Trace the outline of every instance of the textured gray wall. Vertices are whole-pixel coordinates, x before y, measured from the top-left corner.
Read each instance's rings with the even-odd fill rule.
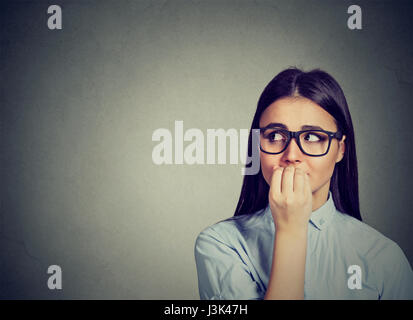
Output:
[[[239,196],[242,180],[241,165],[155,165],[152,161],[152,131],[162,127],[174,130],[174,120],[184,120],[184,129],[199,128],[205,133],[207,128],[249,128],[260,93],[274,75],[286,67],[321,68],[333,75],[342,86],[347,98],[354,123],[359,164],[360,204],[364,221],[398,243],[413,264],[412,232],[413,227],[411,94],[413,90],[412,3],[407,1],[356,1],[363,9],[363,30],[352,31],[347,28],[347,9],[354,1],[193,1],[14,1],[1,4],[1,96],[1,131],[0,298],[81,298],[199,299],[193,249],[195,238],[203,228],[233,214]],[[60,3],[63,11],[63,30],[50,31],[47,27],[47,6]],[[63,291],[50,291],[47,287],[47,267],[53,264],[61,265],[63,272]]]

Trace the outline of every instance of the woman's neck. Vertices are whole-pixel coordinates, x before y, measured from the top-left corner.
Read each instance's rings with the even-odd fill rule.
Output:
[[[314,211],[321,207],[327,200],[328,198],[330,183],[328,182],[312,194],[313,197],[312,202],[312,211]]]

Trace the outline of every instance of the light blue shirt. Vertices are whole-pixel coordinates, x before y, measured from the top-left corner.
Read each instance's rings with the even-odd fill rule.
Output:
[[[304,290],[304,299],[413,299],[413,275],[411,267],[401,248],[394,242],[366,224],[348,215],[337,211],[330,191],[328,199],[320,208],[312,212],[309,223]],[[199,294],[201,299],[221,299],[225,300],[240,299],[263,299],[267,289],[272,263],[275,226],[269,205],[253,215],[243,215],[232,221],[221,221],[203,230],[196,239],[194,251],[198,277]]]

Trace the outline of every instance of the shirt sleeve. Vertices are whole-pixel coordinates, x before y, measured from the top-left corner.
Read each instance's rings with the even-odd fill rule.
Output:
[[[236,249],[225,243],[218,233],[210,227],[200,233],[196,239],[194,252],[197,270],[198,278],[199,295],[201,300],[258,300],[263,298],[264,294],[250,272],[248,267],[241,258]]]
[[[380,299],[385,300],[413,300],[413,273],[408,260],[401,249],[393,240],[386,248],[382,255],[381,253],[375,263],[376,275],[379,281],[379,285]]]

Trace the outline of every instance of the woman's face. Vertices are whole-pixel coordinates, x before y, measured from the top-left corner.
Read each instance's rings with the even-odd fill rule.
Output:
[[[344,135],[340,142],[336,139],[332,139],[329,151],[326,155],[317,157],[309,156],[301,152],[295,139],[291,139],[290,143],[285,151],[279,154],[268,154],[261,151],[260,154],[261,167],[264,179],[270,185],[272,175],[274,167],[286,167],[290,165],[303,169],[306,174],[308,174],[313,195],[313,211],[322,205],[327,199],[330,184],[330,180],[334,170],[335,164],[343,158],[345,147],[344,141],[345,137]],[[337,128],[334,118],[330,114],[317,104],[306,98],[298,96],[299,97],[288,97],[277,100],[265,109],[261,116],[259,124],[261,129],[271,123],[280,123],[285,125],[287,130],[292,131],[297,131],[304,130],[303,126],[317,126],[327,131],[336,132]],[[263,139],[262,134],[260,139]]]

